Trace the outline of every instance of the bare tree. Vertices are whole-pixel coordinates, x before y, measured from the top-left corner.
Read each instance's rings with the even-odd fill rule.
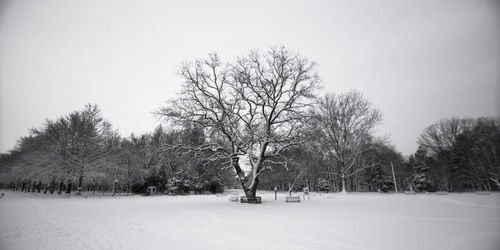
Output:
[[[337,95],[333,94],[328,94],[318,100],[318,104],[312,112],[312,116],[316,125],[319,130],[318,142],[320,142],[320,147],[327,157],[332,157],[334,163],[339,171],[339,175],[342,185],[342,192],[346,192],[346,179],[362,170],[372,166],[368,165],[359,166],[359,160],[362,153],[369,149],[370,142],[373,138],[374,127],[382,120],[381,113],[372,107],[370,103],[366,100],[360,92],[356,91],[350,91],[346,93]]]
[[[452,147],[456,140],[459,135],[471,129],[473,125],[473,120],[467,119],[461,119],[454,117],[450,119],[443,119],[433,124],[425,129],[425,130],[418,140],[419,144],[430,151],[435,154],[440,152],[444,150],[448,150]]]
[[[280,164],[286,167],[286,162],[277,162],[273,161],[283,150],[304,140],[303,126],[305,110],[310,106],[320,80],[315,68],[315,64],[297,53],[291,52],[283,47],[269,49],[267,53],[262,54],[257,51],[252,51],[248,55],[240,57],[232,64],[223,65],[216,54],[210,54],[207,59],[183,64],[180,70],[180,75],[184,81],[180,97],[169,102],[168,106],[160,109],[157,114],[176,124],[191,123],[204,128],[208,136],[207,143],[196,148],[184,148],[192,152],[211,151],[208,161],[222,161],[223,165],[233,167],[245,193],[248,198],[254,198],[259,182],[259,178],[272,164]]]
[[[427,150],[428,153],[432,156],[436,163],[432,165],[431,170],[439,181],[437,182],[440,189],[445,190],[452,190],[453,188],[454,176],[461,176],[464,168],[460,168],[460,171],[456,171],[457,166],[453,166],[452,158],[458,159],[460,156],[451,155],[456,153],[456,148],[458,144],[463,145],[463,142],[457,143],[458,138],[464,139],[463,137],[464,133],[469,134],[472,130],[475,123],[473,119],[465,119],[454,117],[449,119],[443,119],[427,127],[419,138],[418,140],[418,144]],[[468,178],[472,176],[469,172],[463,178]],[[467,143],[467,148],[471,146]]]

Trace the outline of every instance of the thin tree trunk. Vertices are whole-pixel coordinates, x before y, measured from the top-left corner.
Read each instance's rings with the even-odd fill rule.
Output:
[[[117,171],[118,167],[115,167],[115,171],[113,183],[112,192],[112,196],[114,196],[116,191],[117,177]]]
[[[69,181],[67,186],[66,193],[67,195],[71,195],[72,184],[71,181]]]
[[[78,180],[77,194],[80,195],[81,195],[82,188],[83,178],[83,172],[80,172]]]
[[[347,193],[346,188],[346,180],[345,175],[343,172],[341,176],[341,180],[342,186],[341,193]]]

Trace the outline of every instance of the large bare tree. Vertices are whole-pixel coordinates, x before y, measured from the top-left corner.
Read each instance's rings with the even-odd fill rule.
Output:
[[[370,148],[370,142],[373,138],[374,128],[382,119],[381,113],[372,107],[359,91],[350,91],[339,95],[331,94],[327,94],[318,100],[318,104],[312,112],[313,120],[319,130],[318,140],[321,149],[325,154],[325,156],[332,157],[334,165],[339,171],[339,175],[342,185],[342,192],[346,192],[346,179],[371,165],[361,165],[359,161],[361,154]]]
[[[192,152],[210,151],[207,161],[217,161],[234,169],[245,193],[248,198],[255,198],[260,175],[273,166],[279,165],[286,166],[286,162],[276,160],[284,149],[302,142],[306,136],[303,129],[305,111],[311,104],[320,81],[315,64],[299,54],[288,50],[283,47],[277,47],[263,53],[252,51],[247,55],[239,57],[234,63],[223,64],[216,54],[210,54],[208,58],[185,63],[181,66],[180,75],[184,82],[179,98],[169,101],[167,106],[157,111],[160,116],[176,124],[188,123],[203,127],[206,131],[208,143],[196,148],[183,148]],[[198,155],[207,157],[207,153]]]

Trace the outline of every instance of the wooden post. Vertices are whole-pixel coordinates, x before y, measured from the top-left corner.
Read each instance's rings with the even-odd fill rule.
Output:
[[[395,175],[395,174],[392,162],[390,162],[393,176],[394,184],[395,188],[395,192],[398,193],[396,180]]]

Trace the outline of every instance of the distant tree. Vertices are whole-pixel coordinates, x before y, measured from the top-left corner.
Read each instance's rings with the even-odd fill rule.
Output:
[[[494,188],[498,188],[497,184],[498,176],[500,169],[500,162],[498,158],[500,143],[500,127],[495,120],[482,118],[476,120],[472,129],[463,133],[457,137],[457,139],[450,152],[451,158],[451,165],[453,181],[455,188],[460,189],[470,189],[491,190]]]
[[[448,150],[454,145],[458,136],[471,129],[474,121],[470,119],[462,119],[454,117],[450,119],[444,119],[437,122],[426,128],[422,135],[419,137],[418,141],[419,145],[426,149],[431,153],[437,153],[441,151]]]
[[[410,158],[410,161],[413,168],[413,177],[412,186],[414,190],[418,192],[429,191],[433,191],[433,184],[428,175],[430,169],[427,163],[428,158],[427,155],[427,151],[424,147],[419,147],[413,157]]]
[[[318,104],[312,112],[312,116],[319,129],[319,135],[318,140],[325,155],[333,159],[333,163],[338,170],[342,188],[342,192],[346,192],[346,182],[347,178],[371,166],[371,164],[362,166],[358,165],[361,154],[370,148],[370,144],[373,139],[374,128],[382,119],[381,113],[372,107],[370,103],[366,100],[360,92],[356,91],[350,91],[346,93],[337,95],[333,94],[328,94],[318,100]]]
[[[474,145],[471,150],[472,154],[470,161],[475,168],[478,174],[475,174],[482,180],[479,182],[486,190],[500,189],[499,181],[500,179],[500,119],[482,118],[478,118],[472,131],[472,136],[476,139]]]
[[[131,136],[120,141],[120,149],[115,159],[115,167],[118,169],[117,176],[124,184],[125,192],[127,193],[131,192],[134,185],[139,185],[139,186],[143,184],[147,174],[147,148],[148,150],[146,136],[142,136],[138,138],[132,134]]]
[[[285,171],[279,176],[281,180],[287,183],[289,195],[293,191],[298,187],[302,188],[303,186],[308,187],[307,178],[309,170],[315,169],[313,165],[318,164],[317,159],[318,158],[312,148],[306,146],[307,144],[288,149],[283,152],[281,161],[285,161],[288,163],[285,167]]]
[[[329,191],[330,189],[330,184],[328,180],[320,177],[319,179],[318,177],[317,186],[317,190],[320,191]]]
[[[132,142],[136,142],[140,147],[134,150],[135,153],[141,152],[132,162],[140,161],[145,171],[145,182],[142,190],[144,191],[146,186],[152,185],[157,186],[159,191],[177,194],[186,194],[192,191],[198,193],[207,192],[222,192],[224,187],[224,180],[227,180],[227,169],[221,169],[218,161],[205,161],[202,159],[211,157],[209,152],[198,152],[196,157],[192,154],[186,152],[182,150],[171,150],[174,145],[181,145],[194,148],[204,144],[205,137],[202,129],[187,123],[180,126],[166,130],[161,126],[157,127],[153,133],[139,138],[131,138]]]
[[[53,165],[62,167],[61,171],[65,172],[68,177],[76,179],[78,187],[81,188],[85,175],[94,168],[102,166],[103,156],[106,155],[106,142],[114,137],[118,137],[117,133],[112,130],[111,124],[102,117],[101,112],[97,106],[89,104],[85,106],[84,110],[71,113],[54,121],[48,120],[41,129],[34,129],[31,131],[33,135],[41,137],[45,139],[46,143],[44,147],[46,153],[51,155],[56,164]]]
[[[440,190],[452,190],[453,183],[453,172],[451,164],[451,157],[458,157],[451,154],[451,151],[457,140],[457,138],[471,129],[474,122],[472,119],[463,119],[454,117],[449,119],[443,119],[426,128],[422,135],[419,137],[418,142],[419,146],[423,147],[432,157],[434,162],[429,162],[428,166],[430,169],[430,174],[432,174],[438,185]]]
[[[185,82],[179,97],[157,112],[160,116],[177,125],[188,123],[204,128],[207,135],[206,141],[200,147],[182,147],[191,152],[211,151],[209,155],[196,154],[209,161],[220,161],[222,165],[229,166],[234,169],[245,193],[248,198],[254,198],[259,184],[259,177],[273,164],[280,164],[285,166],[287,162],[275,162],[273,161],[284,150],[305,140],[303,127],[305,110],[309,107],[319,83],[319,77],[315,69],[315,64],[302,56],[282,47],[274,48],[263,54],[253,51],[230,64],[223,65],[217,54],[211,54],[209,58],[182,65],[180,75]]]
[[[472,190],[476,189],[485,190],[491,190],[500,188],[497,183],[500,170],[500,166],[498,156],[500,153],[500,128],[498,119],[489,118],[467,119],[453,118],[451,119],[444,119],[428,127],[419,140],[419,145],[428,151],[427,167],[429,167],[428,176],[430,176],[439,189],[451,191],[456,190]]]
[[[28,135],[30,136],[21,137],[18,141],[16,147],[7,154],[2,155],[0,160],[1,180],[4,183],[15,179],[17,183],[21,183],[32,180],[47,181],[58,173],[54,171],[54,167],[50,160],[50,155],[48,155],[41,149],[45,142],[44,138],[34,135]]]
[[[290,187],[294,190],[298,190],[307,187],[311,190],[315,190],[317,183],[318,177],[324,177],[324,162],[322,158],[322,154],[315,148],[312,141],[310,141],[283,151],[280,156],[273,160],[276,162],[287,162],[286,166],[279,164],[272,164],[269,166],[269,170],[273,174],[263,175],[260,179],[260,187],[264,189],[273,190],[275,186],[280,190],[288,191]]]
[[[374,188],[374,191],[389,192],[387,191],[391,190],[394,184],[392,180],[392,178],[383,168],[381,164],[378,164],[368,170],[366,174],[367,184]]]
[[[371,144],[370,149],[363,153],[360,160],[365,165],[373,164],[373,167],[366,170],[364,177],[364,182],[375,189],[375,191],[379,189],[384,192],[394,189],[395,184],[399,186],[399,189],[403,188],[402,185],[405,177],[409,176],[412,171],[412,169],[405,168],[405,160],[401,153],[397,151],[394,146],[382,141],[376,141]],[[392,172],[394,169],[394,177]],[[394,183],[394,179],[396,179],[396,183]]]

